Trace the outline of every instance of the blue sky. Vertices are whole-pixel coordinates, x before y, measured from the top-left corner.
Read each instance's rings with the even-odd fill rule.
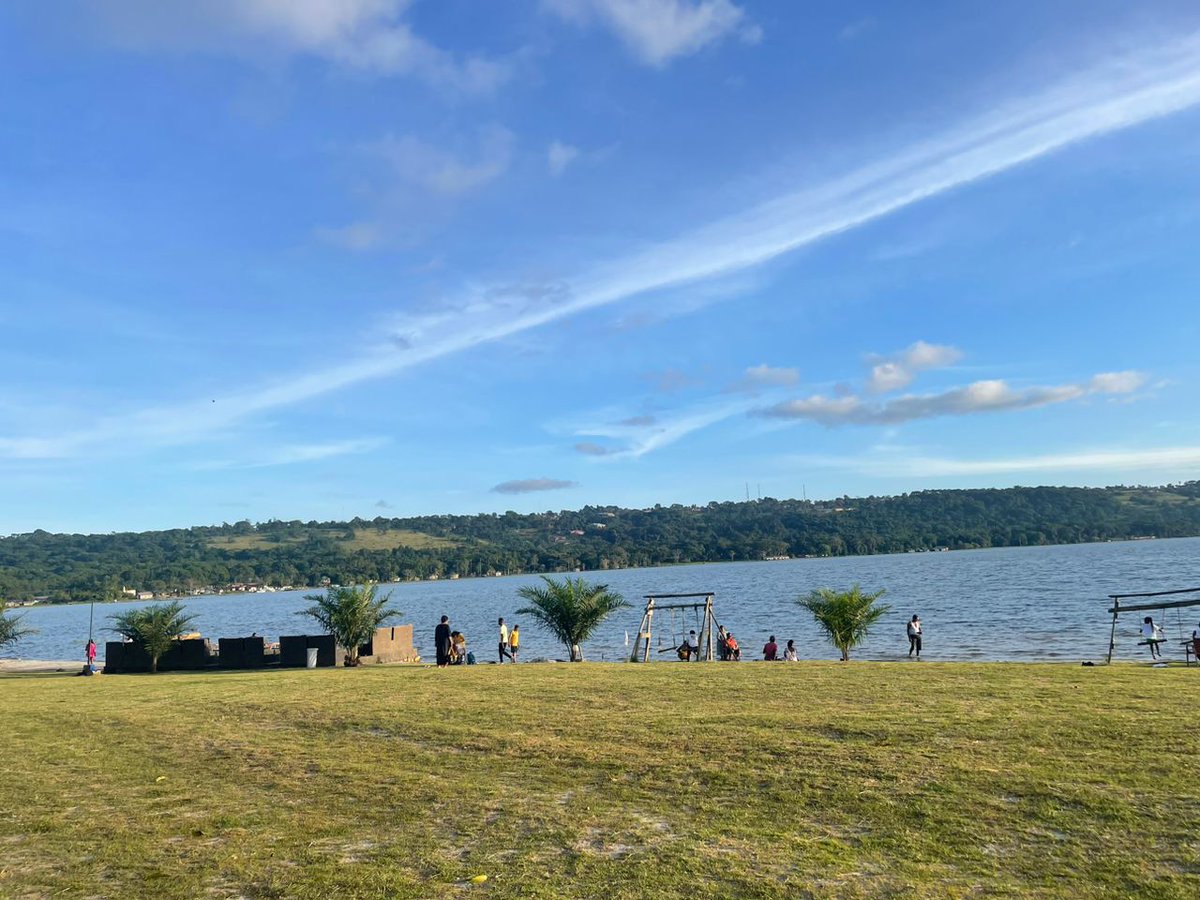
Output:
[[[1042,2],[908,4],[739,0],[215,0],[202,4],[154,0],[19,0],[0,11],[0,534],[33,530],[112,531],[267,518],[316,519],[703,502],[751,495],[829,497],[938,487],[1169,482],[1200,477],[1197,362],[1200,211],[1200,10],[1194,3]]]

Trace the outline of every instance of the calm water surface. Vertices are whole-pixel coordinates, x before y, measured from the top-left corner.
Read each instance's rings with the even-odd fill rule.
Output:
[[[885,589],[892,608],[855,655],[863,658],[894,659],[907,655],[904,623],[916,612],[925,625],[925,656],[932,660],[1058,660],[1101,659],[1106,649],[1110,624],[1106,594],[1200,586],[1200,538],[768,562],[725,563],[587,573],[589,578],[608,584],[636,606],[613,615],[583,649],[588,660],[626,659],[640,621],[643,594],[714,591],[716,617],[739,637],[745,658],[756,658],[769,634],[795,641],[802,658],[837,658],[804,611],[791,601],[817,587],[843,588],[859,582],[865,590]],[[414,624],[418,652],[431,659],[433,627],[443,613],[464,633],[480,661],[494,659],[496,617],[521,624],[523,659],[563,658],[565,652],[529,618],[517,615],[519,587],[539,581],[536,576],[392,584],[392,603],[405,614],[399,621]],[[187,610],[197,615],[195,627],[207,637],[294,634],[315,630],[312,621],[299,614],[307,605],[303,591],[284,593],[187,598]],[[88,634],[88,605],[28,608],[25,623],[40,630],[4,655],[30,659],[80,659]],[[1200,620],[1200,607],[1164,614],[1171,653]],[[1145,657],[1145,648],[1137,648],[1139,615],[1122,616],[1115,657],[1126,659]],[[102,653],[112,612],[146,603],[96,605],[96,630]],[[661,632],[662,647],[673,644],[671,634]],[[683,631],[699,625],[690,618]]]

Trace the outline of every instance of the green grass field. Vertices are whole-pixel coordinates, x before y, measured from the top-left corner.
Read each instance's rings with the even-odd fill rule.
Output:
[[[1006,664],[656,664],[530,665],[439,670],[421,667],[156,676],[0,677],[0,897],[443,897],[1112,896],[1197,897],[1200,891],[1200,670]]]
[[[403,548],[419,550],[448,548],[458,546],[460,542],[455,540],[404,529],[389,529],[382,531],[375,529],[354,529],[354,538],[350,540],[341,540],[346,531],[343,529],[313,533],[334,541],[345,553],[361,550],[389,550]],[[211,538],[208,542],[211,547],[232,552],[242,550],[261,551],[302,544],[306,538],[301,536],[293,539],[276,540],[267,534],[250,534]]]

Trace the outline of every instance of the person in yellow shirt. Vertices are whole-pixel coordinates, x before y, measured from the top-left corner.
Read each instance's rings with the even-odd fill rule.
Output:
[[[514,624],[509,635],[509,656],[512,662],[516,663],[518,654],[520,637],[519,636],[519,625]]]

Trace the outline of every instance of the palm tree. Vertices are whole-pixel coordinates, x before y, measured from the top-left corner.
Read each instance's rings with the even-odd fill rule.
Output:
[[[176,601],[131,610],[108,617],[115,621],[112,630],[141,645],[150,657],[150,672],[156,674],[161,656],[167,652],[182,633],[186,632],[196,618],[196,614],[185,614],[183,605]]]
[[[890,606],[876,604],[886,591],[881,590],[873,594],[864,594],[857,583],[848,591],[837,591],[827,588],[816,589],[806,596],[798,598],[796,602],[811,613],[819,626],[831,642],[841,653],[841,661],[849,660],[849,651],[861,643],[867,635],[869,628],[890,610]]]
[[[346,651],[345,666],[356,666],[359,662],[359,647],[371,640],[375,630],[403,613],[386,605],[390,598],[390,592],[377,598],[377,584],[368,584],[360,586],[330,587],[325,594],[306,595],[305,599],[315,604],[301,614],[313,617]]]
[[[565,578],[561,583],[542,575],[545,586],[527,586],[519,590],[519,595],[532,604],[518,610],[518,615],[529,615],[557,637],[568,648],[571,661],[583,661],[581,645],[612,611],[631,606],[619,594],[609,591],[608,586],[591,584],[582,578]]]
[[[21,625],[21,621],[24,617],[20,615],[10,615],[0,610],[0,649],[13,645],[23,637],[37,633],[36,629]]]

